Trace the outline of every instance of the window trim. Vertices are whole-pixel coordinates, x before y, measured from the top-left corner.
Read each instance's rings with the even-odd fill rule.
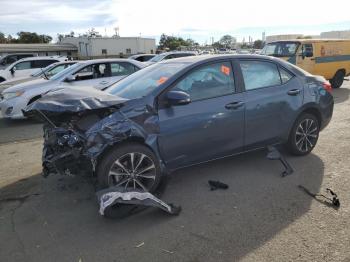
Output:
[[[223,95],[218,95],[213,97],[200,99],[193,101],[191,99],[191,103],[199,102],[205,100],[212,99],[225,96],[232,95],[239,93],[237,86],[235,75],[233,73],[234,66],[234,62],[230,59],[223,59],[225,60],[220,60],[210,61],[195,66],[189,69],[189,70],[179,77],[165,89],[154,99],[157,101],[157,110],[167,108],[164,103],[161,102],[165,99],[163,99],[167,92],[171,91],[176,85],[194,71],[201,67],[204,67],[213,64],[224,63],[226,62],[230,64],[233,76],[233,91],[234,92]]]
[[[286,69],[282,66],[278,65],[278,69],[281,81],[281,86],[282,86],[290,82],[295,76],[295,75],[288,70]],[[290,75],[291,75],[291,77],[287,82],[283,83],[281,75],[281,69],[285,71]]]
[[[292,79],[294,76],[294,74],[291,74],[290,71],[279,65],[279,64],[272,61],[261,59],[255,59],[245,58],[243,59],[238,59],[238,62],[241,74],[242,80],[242,92],[251,92],[257,90],[274,87],[282,86],[287,83],[290,81],[288,81],[284,84],[283,85],[282,80],[280,73],[279,67],[282,67],[282,68],[293,76]],[[280,81],[280,84],[278,85],[273,85],[261,87],[249,90],[246,89],[245,84],[243,73],[242,71],[241,64],[242,61],[246,61],[261,62],[269,63],[275,65],[277,69]]]

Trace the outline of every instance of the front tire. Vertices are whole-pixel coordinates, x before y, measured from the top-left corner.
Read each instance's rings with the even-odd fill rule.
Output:
[[[340,88],[342,85],[344,80],[345,74],[343,70],[338,70],[340,71],[337,71],[335,75],[330,81],[332,88]]]
[[[161,170],[158,158],[155,155],[149,148],[143,145],[135,143],[126,143],[128,144],[117,145],[103,157],[98,166],[97,173],[97,178],[98,188],[102,189],[114,186],[122,187],[129,190],[135,189],[152,193],[156,192],[161,180]]]
[[[287,147],[291,154],[295,155],[300,156],[308,154],[312,151],[316,144],[318,140],[319,134],[320,124],[318,120],[313,114],[305,113],[300,116],[296,121],[290,133],[288,142]]]

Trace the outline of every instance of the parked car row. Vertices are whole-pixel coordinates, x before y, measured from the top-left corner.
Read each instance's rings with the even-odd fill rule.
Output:
[[[9,80],[21,77],[27,77],[38,70],[46,67],[51,64],[62,61],[68,61],[67,57],[54,56],[48,57],[49,56],[45,56],[43,57],[30,57],[21,59],[9,65],[2,70],[0,70],[0,83]]]
[[[13,119],[24,118],[22,111],[27,106],[40,98],[46,93],[53,89],[65,87],[81,87],[90,86],[102,90],[126,76],[135,72],[146,66],[144,63],[129,59],[101,59],[95,60],[82,61],[70,66],[56,74],[49,76],[44,73],[30,81],[24,81],[21,83],[5,89],[1,95],[0,106],[3,117]],[[58,64],[54,69],[62,68],[62,64]],[[48,73],[53,70],[47,69]]]

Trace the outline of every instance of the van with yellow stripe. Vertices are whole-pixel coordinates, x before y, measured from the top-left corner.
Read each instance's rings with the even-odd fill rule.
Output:
[[[337,40],[315,39],[299,39],[295,40],[289,40],[277,41],[266,44],[261,53],[261,54],[273,56],[281,58],[305,70],[314,75],[320,75],[329,80],[333,88],[339,88],[343,83],[345,77],[350,75],[350,40]]]

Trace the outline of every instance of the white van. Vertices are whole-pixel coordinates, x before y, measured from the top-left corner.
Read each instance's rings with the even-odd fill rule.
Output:
[[[43,56],[45,57],[36,57],[24,58],[17,61],[11,64],[4,69],[0,71],[0,82],[6,81],[21,77],[27,77],[38,70],[39,69],[44,68],[53,63],[68,60],[66,57],[58,57],[52,56],[54,57],[49,57]]]

